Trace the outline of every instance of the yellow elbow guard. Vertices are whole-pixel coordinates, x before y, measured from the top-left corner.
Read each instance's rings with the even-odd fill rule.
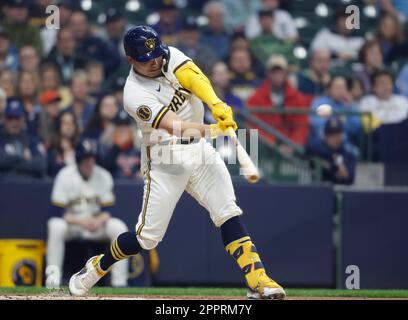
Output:
[[[215,93],[213,88],[209,80],[200,69],[200,68],[191,61],[188,61],[175,72],[175,75],[179,81],[182,86],[186,89],[190,91],[209,106],[210,108],[214,105],[218,103],[222,103]]]

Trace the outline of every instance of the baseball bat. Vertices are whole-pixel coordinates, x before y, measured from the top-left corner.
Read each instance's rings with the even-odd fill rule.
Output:
[[[228,131],[230,137],[234,143],[236,147],[236,152],[238,161],[246,179],[249,183],[255,183],[259,181],[260,177],[258,169],[255,165],[250,157],[246,151],[241,144],[235,132],[232,128],[229,128]]]

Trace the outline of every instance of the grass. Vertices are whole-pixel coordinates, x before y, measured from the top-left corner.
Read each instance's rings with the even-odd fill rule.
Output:
[[[125,288],[120,288],[98,287],[93,289],[91,293],[99,295],[154,295],[177,296],[245,296],[246,290],[241,288],[203,288],[195,287],[175,288],[167,287],[163,288],[155,287],[143,288],[139,287]],[[324,289],[294,289],[286,289],[288,296],[307,297],[354,297],[377,298],[408,298],[408,290],[346,290]],[[0,288],[0,294],[13,294],[24,295],[45,294],[53,292],[45,288],[25,287],[16,287],[14,288]],[[67,293],[67,288],[65,287],[62,289]]]

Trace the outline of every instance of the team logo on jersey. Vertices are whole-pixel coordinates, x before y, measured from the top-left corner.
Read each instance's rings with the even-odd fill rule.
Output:
[[[156,44],[154,39],[150,38],[150,39],[145,40],[144,44],[148,49],[152,51],[156,48]]]
[[[143,105],[139,107],[138,108],[136,112],[139,118],[144,121],[149,121],[151,119],[152,113],[151,109],[147,106]]]

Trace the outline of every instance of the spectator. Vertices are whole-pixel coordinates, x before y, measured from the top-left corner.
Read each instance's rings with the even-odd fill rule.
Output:
[[[400,24],[398,19],[394,16],[389,15],[385,15],[381,17],[379,22],[375,37],[381,45],[381,49],[383,58],[383,62],[387,64],[392,63],[396,59],[400,57],[405,55],[403,41],[403,31]]]
[[[274,17],[274,11],[271,9],[262,9],[258,12],[259,22],[261,27],[261,31],[259,35],[250,40],[250,46],[252,54],[265,66],[269,56],[273,54],[277,54],[284,55],[287,59],[290,65],[296,65],[297,61],[293,54],[293,44],[289,42],[278,39],[274,33],[273,29]]]
[[[94,98],[96,100],[100,98],[103,94],[103,93],[104,71],[103,64],[97,61],[91,61],[86,64],[86,65],[85,69],[87,73],[89,81],[89,92],[90,96]]]
[[[352,104],[353,103],[346,79],[342,76],[339,75],[332,77],[327,87],[325,95],[317,97],[313,100],[311,108],[314,113],[318,106],[325,104],[329,104],[334,112],[344,112],[342,113],[357,111]],[[346,141],[354,141],[361,132],[361,126],[360,117],[357,115],[352,115],[342,114],[340,120],[344,122],[344,132]],[[317,140],[322,140],[324,137],[324,125],[327,119],[321,117],[316,114],[313,114],[310,118],[310,135],[309,140],[312,140],[312,143]]]
[[[316,49],[311,52],[310,56],[309,65],[308,69],[300,73],[298,73],[296,81],[298,90],[304,94],[313,96],[318,95],[322,95],[325,89],[331,78],[330,71],[330,61],[331,63],[330,52],[326,49]]]
[[[253,59],[249,51],[245,49],[237,49],[229,53],[230,55],[228,61],[230,72],[231,82],[230,80],[232,93],[240,98],[241,100],[246,101],[250,95],[254,92],[256,87],[258,86],[260,82],[254,70],[253,65]]]
[[[116,100],[119,104],[123,104],[123,90],[126,80],[126,78],[124,77],[117,77],[110,87],[112,95],[116,98]]]
[[[237,31],[232,34],[230,41],[229,49],[229,53],[237,49],[250,50],[250,44],[244,33],[239,31]]]
[[[180,32],[180,39],[183,39],[176,46],[189,57],[194,60],[197,65],[202,69],[205,74],[209,73],[213,65],[217,59],[213,49],[206,46],[200,43],[199,41],[201,33],[197,24],[194,17],[187,17],[183,23],[183,26]]]
[[[248,19],[255,13],[256,13],[259,8],[259,0],[244,1],[228,0],[223,0],[219,1],[225,6],[223,7],[228,8],[228,14],[225,15],[225,23],[227,31],[231,32],[238,29],[243,29]]]
[[[288,64],[284,56],[278,55],[272,55],[267,63],[267,74],[266,78],[262,84],[249,99],[247,103],[248,108],[262,108],[266,110],[271,110],[284,111],[287,107],[307,110],[310,103],[310,99],[298,91],[290,85],[287,79],[288,75]],[[299,145],[304,145],[308,134],[308,120],[307,115],[264,114],[258,114],[254,112],[257,117],[267,123],[273,126],[283,134]],[[275,142],[274,137],[266,134],[260,129],[260,135],[266,137],[270,142]],[[288,149],[287,152],[294,152]]]
[[[355,172],[355,167],[357,162],[357,158],[353,152],[344,141],[343,127],[342,123],[339,119],[333,118],[326,121],[324,128],[324,139],[318,141],[313,144],[308,144],[305,149],[306,155],[311,156],[315,156],[321,159],[322,175],[322,181],[328,181],[337,184],[351,184],[354,182]]]
[[[53,48],[57,41],[57,37],[60,30],[63,30],[67,28],[72,12],[72,6],[71,1],[67,0],[58,0],[56,4],[59,9],[59,20],[60,28],[56,29],[48,28],[45,26],[41,29],[41,35],[43,46],[43,56],[48,56]]]
[[[27,129],[28,133],[32,135],[38,135],[39,117],[42,109],[40,104],[38,100],[39,92],[39,80],[37,74],[32,72],[23,71],[20,72],[18,77],[17,92],[17,96],[21,101],[23,105],[25,113]]]
[[[386,12],[386,13],[395,17],[399,19],[400,23],[403,24],[407,22],[408,16],[408,3],[404,0],[379,0],[380,6],[381,4],[381,9]]]
[[[28,6],[29,4],[27,0],[6,0],[3,9],[3,18],[0,24],[9,33],[11,42],[17,46],[18,49],[25,45],[33,46],[40,56],[42,53],[42,43],[41,36],[39,30],[35,27],[29,24],[28,19]]]
[[[47,266],[56,266],[62,276],[63,270],[64,253],[65,241],[71,239],[104,240],[114,241],[119,234],[127,231],[126,225],[119,219],[113,218],[111,214],[115,200],[112,176],[104,169],[96,164],[96,143],[88,139],[79,144],[76,151],[77,165],[68,166],[61,170],[55,178],[51,198],[51,202],[54,216],[48,220],[47,254],[46,258]],[[124,260],[115,264],[112,268],[111,286],[127,286],[128,272],[128,262]],[[56,280],[58,286],[60,281]]]
[[[231,78],[227,65],[223,62],[219,61],[214,65],[212,70],[210,79],[213,86],[215,92],[219,98],[230,106],[234,109],[243,109],[244,107],[242,100],[231,92],[230,78]],[[214,120],[210,111],[207,107],[205,110],[205,119],[207,123],[214,123]]]
[[[39,65],[40,61],[40,58],[37,51],[36,51],[35,47],[28,45],[22,45],[19,51],[20,71],[31,72],[38,72]]]
[[[353,109],[358,110],[362,99],[365,95],[364,90],[364,86],[362,80],[358,78],[354,77],[353,77],[350,82],[350,91]]]
[[[163,0],[160,6],[159,11],[159,21],[155,24],[151,26],[160,36],[163,43],[167,45],[175,45],[178,41],[177,35],[181,30],[182,26],[178,17],[178,11],[173,1],[169,0]]]
[[[1,71],[0,72],[0,87],[4,90],[7,97],[7,98],[11,98],[16,96],[16,83],[17,81],[15,75],[11,70],[6,69]]]
[[[43,178],[46,172],[46,165],[47,161],[44,146],[37,138],[28,134],[24,131],[25,122],[24,117],[24,109],[22,103],[14,99],[9,99],[5,111],[4,127],[0,135],[0,180],[5,181],[12,181],[20,180],[24,181],[32,179],[39,179]]]
[[[103,136],[105,132],[109,135],[111,135],[113,131],[113,121],[117,114],[119,110],[119,106],[118,102],[113,95],[106,95],[101,98],[96,105],[94,111],[86,129],[84,135],[93,139],[98,140]]]
[[[123,39],[124,35],[128,29],[132,26],[127,23],[122,14],[117,8],[111,7],[106,12],[106,19],[104,29],[102,33],[102,38],[109,42],[112,47],[116,50],[118,54],[124,58],[126,57],[125,52],[123,46]]]
[[[366,131],[374,130],[383,124],[391,124],[398,123],[408,118],[408,100],[405,96],[397,94],[393,94],[393,77],[390,72],[383,70],[381,71],[377,71],[373,74],[372,78],[373,94],[363,98],[360,105],[360,111],[365,112],[370,112],[372,116],[370,120],[368,117],[363,117],[363,124]]]
[[[57,91],[60,97],[59,106],[61,110],[69,106],[72,102],[72,97],[70,92],[67,87],[62,85],[61,81],[61,76],[60,71],[57,65],[53,63],[49,62],[50,63],[45,63],[41,65],[39,70],[41,86],[42,90],[46,91],[47,90],[53,91]]]
[[[73,104],[66,109],[71,111],[75,114],[81,133],[86,126],[93,112],[94,106],[90,101],[89,96],[89,80],[87,74],[82,70],[76,70],[72,76],[71,81],[71,86],[70,86],[73,99]]]
[[[75,116],[71,111],[62,111],[57,117],[54,124],[55,126],[54,130],[55,134],[51,139],[51,143],[48,150],[48,176],[54,177],[60,170],[62,168],[67,165],[75,165],[75,147],[79,139],[79,130]]]
[[[42,110],[39,116],[39,124],[38,133],[45,145],[46,149],[50,146],[52,137],[56,135],[55,128],[55,123],[59,113],[60,112],[59,103],[61,99],[59,95],[58,91],[46,90],[41,95],[39,100],[42,106]]]
[[[12,43],[11,44],[9,34],[4,28],[0,27],[0,71],[4,69],[8,69],[13,71],[14,72],[18,71],[19,59],[18,54],[16,49]]]
[[[359,69],[354,72],[354,76],[362,81],[365,95],[371,93],[371,77],[374,72],[379,69],[382,69],[383,65],[383,58],[380,45],[378,41],[374,40],[369,40],[364,44],[359,53],[359,60],[362,64]]]
[[[225,11],[225,7],[219,2],[215,1],[209,1],[204,5],[203,11],[208,20],[208,25],[203,29],[201,38],[200,42],[209,48],[213,48],[216,54],[218,59],[223,59],[228,55],[229,45],[229,34],[226,32],[224,22]]]
[[[76,49],[76,40],[71,30],[67,28],[66,29],[62,29],[58,32],[56,44],[45,61],[55,63],[59,67],[62,77],[64,84],[67,84],[72,76],[73,72],[77,69],[83,68],[85,64],[86,57],[81,56]]]
[[[141,158],[140,151],[134,147],[134,136],[132,128],[132,121],[124,110],[121,110],[116,116],[114,120],[114,131],[111,139],[113,143],[111,144],[101,144],[101,164],[112,174],[115,179],[143,179],[140,170]]]
[[[324,27],[317,33],[311,44],[312,50],[323,49],[329,50],[339,64],[343,64],[356,59],[359,51],[364,42],[364,38],[351,35],[352,29],[346,26],[348,15],[343,7],[337,10],[335,17],[336,24],[334,32],[328,29],[329,28]]]
[[[262,0],[261,5],[263,9],[273,9],[273,24],[271,30],[275,36],[279,39],[288,41],[294,43],[298,40],[298,34],[294,19],[292,17],[287,11],[280,9],[280,0]],[[259,17],[255,14],[249,18],[246,24],[245,32],[247,37],[251,39],[257,37],[262,33],[262,29],[260,24]]]
[[[87,57],[91,59],[100,61],[104,66],[105,73],[109,74],[114,71],[121,64],[121,58],[113,46],[99,38],[91,34],[91,30],[87,16],[84,11],[74,11],[70,18],[69,26],[76,40],[76,49],[79,56]]]

